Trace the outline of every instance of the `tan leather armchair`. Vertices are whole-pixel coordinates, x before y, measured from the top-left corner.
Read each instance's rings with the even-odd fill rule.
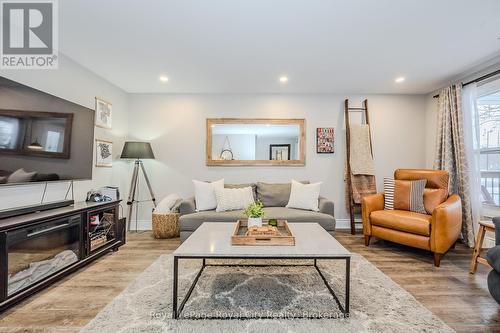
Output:
[[[413,180],[426,179],[427,183],[424,192],[424,204],[427,215],[403,210],[384,210],[384,193],[379,193],[364,197],[362,201],[362,211],[363,231],[365,239],[365,245],[369,246],[371,235],[385,240],[431,251],[434,255],[434,265],[439,267],[441,258],[455,243],[460,236],[462,220],[461,198],[457,194],[448,195],[448,189],[449,175],[447,171],[441,170],[411,169],[397,169],[394,174],[394,180]]]

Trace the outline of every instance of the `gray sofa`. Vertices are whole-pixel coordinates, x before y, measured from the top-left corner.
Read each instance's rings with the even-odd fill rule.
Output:
[[[500,304],[500,217],[494,217],[493,222],[495,226],[495,244],[496,246],[489,249],[486,255],[486,258],[492,269],[489,273],[487,278],[488,288],[493,298]]]
[[[259,183],[239,184],[226,184],[225,188],[236,188],[252,186],[255,200],[259,200],[264,204],[265,219],[278,218],[286,219],[290,222],[309,223],[313,222],[320,224],[323,228],[331,233],[335,231],[334,207],[334,203],[321,196],[319,200],[319,212],[288,208],[285,207],[289,200],[291,184],[273,184],[258,182]],[[217,212],[213,210],[197,212],[195,198],[190,198],[183,201],[180,206],[180,237],[182,242],[186,239],[204,222],[233,222],[244,217],[241,210],[222,212]]]

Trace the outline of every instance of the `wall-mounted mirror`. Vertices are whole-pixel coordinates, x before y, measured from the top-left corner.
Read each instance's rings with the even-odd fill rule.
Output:
[[[305,119],[251,119],[229,118],[218,118],[216,119],[207,119],[206,158],[208,166],[263,165],[305,165]]]

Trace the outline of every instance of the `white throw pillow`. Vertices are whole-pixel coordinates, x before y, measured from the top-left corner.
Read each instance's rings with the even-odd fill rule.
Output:
[[[159,202],[154,211],[158,214],[166,214],[170,212],[172,208],[180,198],[180,196],[176,194],[170,194]]]
[[[224,189],[224,179],[223,179],[209,183],[208,182],[193,180],[195,194],[196,210],[198,211],[211,210],[216,209],[217,205],[217,201],[215,193],[216,189]]]
[[[310,184],[303,184],[294,180],[292,180],[290,197],[287,205],[285,206],[288,208],[295,208],[302,209],[306,210],[319,211],[318,203],[320,191],[321,182]]]
[[[219,212],[234,210],[244,209],[249,205],[254,202],[253,193],[252,187],[245,187],[241,188],[230,188],[216,189],[217,206],[216,211]]]

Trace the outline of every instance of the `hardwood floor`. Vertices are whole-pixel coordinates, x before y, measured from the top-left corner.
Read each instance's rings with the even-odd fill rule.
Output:
[[[409,292],[419,301],[458,332],[500,332],[500,306],[490,297],[486,283],[486,277],[489,269],[480,264],[476,275],[470,275],[468,271],[472,250],[460,244],[443,257],[440,268],[433,267],[431,253],[378,240],[372,239],[370,247],[365,247],[362,235],[353,236],[346,232],[339,231],[335,237],[350,250],[362,255]],[[76,332],[89,321],[160,255],[174,250],[180,243],[178,239],[168,240],[154,240],[151,232],[128,234],[127,244],[115,253],[104,256],[93,263],[0,315],[0,332]]]
[[[442,258],[440,267],[434,267],[432,253],[372,238],[369,247],[364,246],[363,235],[353,236],[346,232],[337,232],[336,237],[346,248],[363,256],[415,297],[420,302],[455,330],[459,332],[500,332],[500,307],[489,294],[486,281],[490,269],[481,264],[474,276],[468,273],[473,250],[459,243]]]

